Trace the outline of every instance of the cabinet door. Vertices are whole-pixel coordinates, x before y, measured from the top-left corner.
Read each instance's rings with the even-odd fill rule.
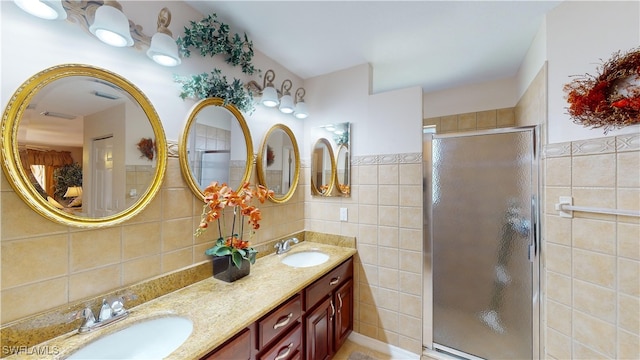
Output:
[[[334,301],[336,309],[335,324],[335,335],[334,350],[337,351],[345,341],[353,328],[353,281],[350,279],[337,290],[334,296]]]
[[[202,360],[231,360],[250,359],[251,355],[251,331],[248,329],[245,330],[225,344],[213,352],[202,358]]]
[[[330,359],[333,353],[333,325],[335,313],[335,307],[330,296],[323,301],[311,313],[306,316],[305,324],[306,328],[306,360],[323,360]]]

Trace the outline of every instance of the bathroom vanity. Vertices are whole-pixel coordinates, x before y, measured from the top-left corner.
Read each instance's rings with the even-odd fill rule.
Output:
[[[207,355],[203,359],[307,359],[329,359],[342,345],[353,328],[353,260],[350,258],[287,300],[260,319],[234,336],[224,344]]]
[[[287,253],[280,255],[273,254],[259,258],[252,267],[250,275],[233,283],[228,283],[211,277],[131,308],[127,318],[102,329],[83,334],[73,331],[36,345],[36,348],[56,349],[53,359],[63,359],[89,344],[142,322],[161,317],[177,317],[189,319],[193,325],[192,332],[182,344],[164,359],[216,359],[220,358],[247,359],[329,359],[344,341],[353,327],[354,263],[355,248],[305,241],[301,241]],[[301,252],[319,251],[330,257],[322,264],[306,267],[287,266],[282,260],[287,256]],[[25,353],[11,356],[12,359],[27,359],[31,356]]]

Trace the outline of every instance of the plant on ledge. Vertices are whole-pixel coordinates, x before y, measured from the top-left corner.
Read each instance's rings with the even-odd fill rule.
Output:
[[[190,76],[175,76],[175,81],[183,86],[180,96],[183,100],[188,97],[190,98],[203,99],[213,97],[223,98],[225,105],[232,104],[245,113],[251,113],[254,109],[252,92],[246,91],[240,80],[234,78],[234,80],[231,84],[227,83],[226,76],[222,75],[220,69],[215,69],[209,74],[204,73]]]
[[[251,264],[255,263],[257,251],[251,247],[249,241],[242,239],[244,232],[244,223],[243,218],[247,217],[247,222],[252,228],[249,234],[250,238],[260,226],[261,214],[260,210],[251,204],[254,198],[263,203],[269,195],[274,195],[272,191],[261,185],[257,185],[253,188],[246,182],[239,191],[235,191],[224,183],[220,185],[216,181],[212,183],[204,189],[205,203],[200,224],[194,235],[199,236],[207,230],[210,222],[217,221],[218,232],[219,236],[215,245],[205,251],[205,255],[218,256],[230,255],[235,266],[240,269],[243,259],[248,260]],[[224,236],[223,228],[227,225],[224,220],[226,207],[232,207],[233,215],[228,236]]]

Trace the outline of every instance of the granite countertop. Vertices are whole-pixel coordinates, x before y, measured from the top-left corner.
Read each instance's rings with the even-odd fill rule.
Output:
[[[83,346],[100,337],[140,321],[150,318],[172,315],[185,316],[193,321],[193,331],[187,340],[166,359],[198,359],[259,319],[281,303],[307,286],[356,253],[354,248],[337,246],[307,241],[292,246],[291,251],[283,255],[270,255],[260,258],[252,265],[250,275],[233,283],[227,283],[212,277],[140,305],[131,309],[128,318],[87,334],[77,334],[75,331],[58,337],[39,345],[52,349],[60,349],[55,359],[62,359]],[[285,255],[312,249],[318,249],[330,255],[329,260],[320,265],[304,268],[295,268],[282,264],[280,260]],[[18,355],[10,358],[25,358],[33,359],[33,355],[22,356]]]

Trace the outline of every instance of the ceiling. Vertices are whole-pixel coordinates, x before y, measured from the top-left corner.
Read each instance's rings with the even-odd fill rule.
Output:
[[[246,32],[256,49],[303,79],[314,77],[369,62],[373,69],[373,91],[378,92],[415,86],[422,86],[424,93],[511,77],[516,74],[542,22],[546,12],[558,5],[560,1],[313,1],[219,1],[185,0],[190,6],[205,14],[217,13],[218,19],[230,25],[232,32]]]

